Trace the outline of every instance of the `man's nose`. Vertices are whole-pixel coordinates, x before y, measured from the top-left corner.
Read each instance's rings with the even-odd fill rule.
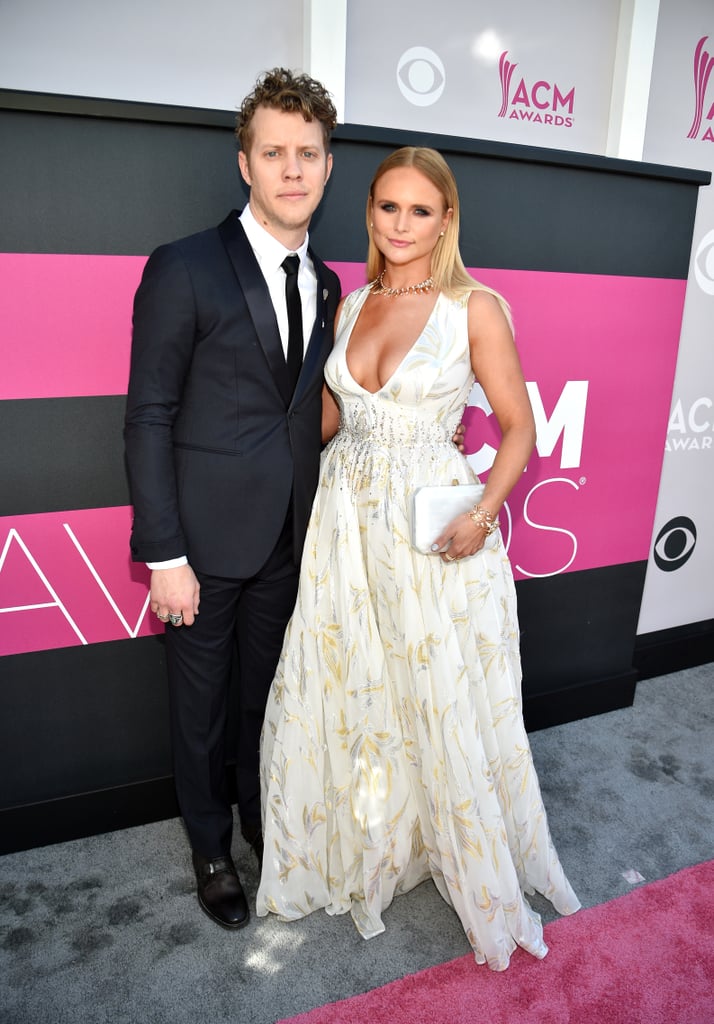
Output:
[[[294,178],[302,176],[302,165],[296,152],[292,154],[288,153],[283,173],[287,177]]]

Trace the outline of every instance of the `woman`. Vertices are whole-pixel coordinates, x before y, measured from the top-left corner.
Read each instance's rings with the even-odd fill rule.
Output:
[[[384,930],[381,914],[394,897],[430,877],[458,913],[478,962],[504,970],[517,944],[541,958],[546,954],[540,921],[522,895],[537,889],[564,914],[579,908],[552,844],[521,713],[518,630],[512,572],[496,526],[500,507],[522,473],[534,445],[534,423],[504,300],[468,276],[458,252],[458,195],[450,169],[435,150],[408,147],[394,152],[377,170],[367,202],[369,284],[343,300],[334,350],[327,361],[324,434],[334,435],[325,452],[303,558],[299,594],[266,710],[261,763],[265,851],[256,912],[293,920],[323,906],[329,914],[349,911],[366,939]],[[481,383],[502,430],[502,440],[479,507],[452,520],[427,555],[415,550],[410,540],[409,509],[414,491],[422,485],[475,482],[474,474],[451,440],[476,377]]]

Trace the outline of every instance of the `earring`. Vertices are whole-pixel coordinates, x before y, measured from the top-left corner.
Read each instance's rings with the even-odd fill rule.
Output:
[[[444,237],[444,231],[441,231],[439,237]]]

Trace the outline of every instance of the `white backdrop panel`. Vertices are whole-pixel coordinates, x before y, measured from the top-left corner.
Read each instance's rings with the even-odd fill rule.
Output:
[[[498,5],[482,0],[442,0],[437,9],[430,0],[401,0],[385,4],[383,0],[361,0],[348,6],[346,70],[346,121],[587,152],[605,153],[619,9],[619,0],[599,0],[598,4],[573,3],[569,0],[541,0],[536,4],[522,0],[506,0]]]
[[[638,630],[642,634],[714,618],[714,588],[711,581],[714,564],[714,526],[711,519],[714,502],[714,189],[710,186],[700,191],[668,436],[655,521],[652,551],[648,567]],[[661,0],[644,154],[648,161],[714,170],[714,4],[709,0]]]
[[[109,0],[2,0],[0,7],[0,88],[231,110],[236,108],[262,70],[278,65],[301,67],[303,51],[303,4],[281,0],[261,0],[258,4],[242,0]]]

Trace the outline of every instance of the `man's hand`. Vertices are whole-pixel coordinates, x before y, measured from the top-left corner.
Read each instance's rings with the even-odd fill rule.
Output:
[[[185,565],[174,568],[152,570],[150,592],[151,600],[150,608],[162,622],[170,621],[173,626],[192,625],[199,610],[200,595],[200,586],[190,565]]]
[[[464,442],[465,428],[463,423],[460,423],[457,427],[452,438],[452,441],[457,448],[463,455],[464,449]]]

